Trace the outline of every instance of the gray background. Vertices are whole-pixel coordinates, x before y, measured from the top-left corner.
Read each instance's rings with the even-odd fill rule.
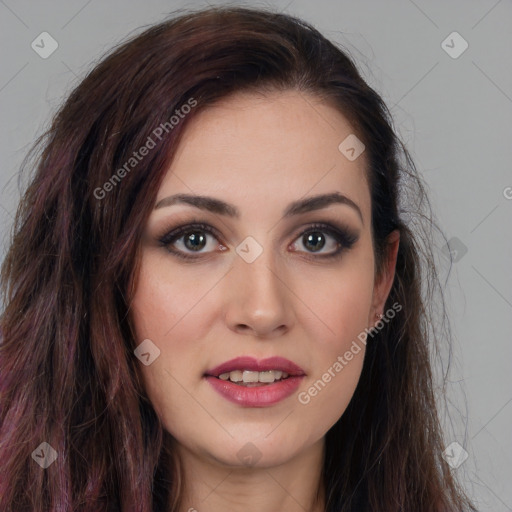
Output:
[[[512,238],[510,234],[512,207],[511,136],[512,92],[512,4],[511,0],[451,1],[402,0],[380,1],[288,0],[249,4],[253,6],[270,6],[308,20],[327,36],[343,44],[355,58],[363,75],[382,95],[392,111],[397,129],[430,187],[433,205],[439,222],[457,253],[446,291],[455,339],[455,362],[448,389],[454,418],[447,429],[447,442],[456,441],[468,451],[469,458],[455,471],[481,511],[500,512],[512,511],[512,435],[512,390],[511,383],[512,337]],[[176,7],[199,7],[207,3],[155,0],[142,1],[55,0],[44,3],[24,0],[0,0],[0,97],[1,119],[0,228],[3,260],[19,194],[17,176],[22,159],[65,96],[102,54],[126,36],[140,31],[142,26],[157,22]],[[51,56],[43,60],[30,45],[45,30],[60,44]],[[455,30],[469,43],[468,49],[457,58],[450,57],[440,44]],[[447,271],[447,260],[441,256],[446,247],[438,246],[442,273]],[[447,41],[457,51],[461,41]]]

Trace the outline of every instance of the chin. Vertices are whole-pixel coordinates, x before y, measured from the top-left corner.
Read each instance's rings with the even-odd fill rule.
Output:
[[[241,438],[236,438],[224,445],[218,444],[211,446],[206,449],[210,456],[218,463],[228,467],[245,468],[268,468],[278,466],[289,461],[298,455],[305,447],[301,446],[300,442],[290,437],[270,440],[264,436],[258,437],[251,437],[246,435]]]

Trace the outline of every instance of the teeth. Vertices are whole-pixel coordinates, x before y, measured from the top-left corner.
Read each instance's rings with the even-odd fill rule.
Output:
[[[260,372],[258,375],[258,381],[261,382],[269,383],[273,382],[278,379],[276,377],[276,372],[272,371],[266,371],[264,372]],[[281,373],[283,372],[278,372]]]
[[[259,372],[255,371],[243,371],[243,375],[242,379],[244,383],[254,382],[258,382],[259,380]]]
[[[244,384],[249,383],[272,383],[278,380],[287,378],[290,374],[279,370],[273,370],[260,372],[245,370],[236,370],[218,375],[218,378],[225,381],[229,380],[236,383],[244,382]]]
[[[240,382],[243,380],[243,376],[242,371],[240,371],[236,370],[238,371],[233,371],[229,373],[229,377],[231,381],[236,382]]]

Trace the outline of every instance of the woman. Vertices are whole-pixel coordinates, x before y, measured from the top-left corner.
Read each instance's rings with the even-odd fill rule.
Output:
[[[412,224],[429,205],[411,160],[392,130],[390,116],[380,97],[361,78],[350,58],[308,24],[281,13],[226,7],[186,13],[148,29],[109,54],[70,95],[44,139],[37,170],[19,208],[13,240],[1,271],[5,308],[1,321],[0,510],[197,511],[238,510],[435,512],[474,510],[455,482],[441,454],[444,448],[435,403],[428,351],[439,341],[430,325],[437,281],[427,231],[409,229],[401,210],[414,191],[417,202],[409,205]]]

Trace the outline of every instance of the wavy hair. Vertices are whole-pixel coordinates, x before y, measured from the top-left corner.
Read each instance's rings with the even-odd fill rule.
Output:
[[[34,171],[18,208],[10,246],[1,269],[1,291],[4,308],[0,321],[0,509],[5,512],[24,510],[75,511],[179,511],[183,479],[170,436],[164,429],[145,392],[138,359],[132,353],[137,345],[129,311],[140,259],[140,238],[160,185],[188,123],[200,111],[237,91],[260,92],[293,90],[313,94],[342,112],[366,147],[372,207],[372,232],[378,271],[386,256],[388,234],[397,228],[401,235],[394,283],[387,304],[399,303],[404,310],[368,344],[360,381],[347,410],[327,433],[323,478],[327,512],[449,512],[475,510],[453,478],[442,456],[443,443],[436,405],[430,355],[443,340],[432,329],[435,296],[441,291],[432,253],[429,229],[412,229],[412,222],[432,219],[425,188],[405,147],[394,132],[390,113],[379,95],[363,80],[349,55],[304,21],[282,13],[238,7],[218,7],[178,13],[117,46],[95,66],[67,98],[23,165],[35,160]],[[43,471],[30,455],[44,441],[57,452],[57,460]],[[155,145],[143,159],[130,160],[150,137]],[[193,100],[197,103],[177,124],[168,121]],[[415,200],[408,212],[411,222],[404,221],[404,194]]]

